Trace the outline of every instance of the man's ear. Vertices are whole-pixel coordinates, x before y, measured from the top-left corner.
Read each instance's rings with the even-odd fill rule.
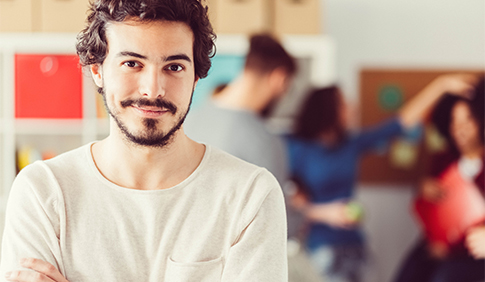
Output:
[[[194,90],[199,80],[199,78],[196,74],[194,83],[193,88]]]
[[[91,66],[90,64],[90,69],[93,79],[95,83],[98,87],[103,87],[102,67],[102,66],[98,64],[92,64]]]

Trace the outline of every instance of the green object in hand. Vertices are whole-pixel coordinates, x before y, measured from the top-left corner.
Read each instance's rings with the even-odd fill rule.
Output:
[[[351,220],[356,222],[362,220],[363,214],[363,206],[358,203],[354,201],[347,203],[347,211],[348,215]]]

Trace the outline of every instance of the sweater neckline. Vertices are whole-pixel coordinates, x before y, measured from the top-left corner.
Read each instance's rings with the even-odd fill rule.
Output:
[[[207,163],[210,158],[212,148],[206,144],[204,144],[205,150],[203,157],[200,163],[194,171],[186,178],[181,182],[171,187],[163,189],[153,190],[141,190],[124,187],[116,184],[107,179],[99,170],[96,165],[92,153],[92,146],[98,141],[94,141],[89,143],[85,147],[84,154],[87,159],[88,164],[90,168],[93,172],[97,179],[103,183],[106,186],[112,189],[127,193],[144,194],[151,194],[170,193],[181,189],[186,186],[195,179],[202,169],[203,170]]]

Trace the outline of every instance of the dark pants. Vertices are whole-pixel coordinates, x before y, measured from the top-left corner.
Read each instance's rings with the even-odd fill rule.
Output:
[[[364,273],[366,254],[364,246],[360,244],[352,244],[354,245],[332,246],[322,246],[311,252],[310,257],[314,265],[319,272],[325,282],[332,282],[336,281],[341,282],[359,282],[363,281],[362,276]]]
[[[472,257],[464,253],[451,256],[443,260],[438,260],[430,256],[426,246],[426,242],[422,239],[410,253],[404,262],[394,282],[474,282],[485,281],[485,260],[476,260]]]

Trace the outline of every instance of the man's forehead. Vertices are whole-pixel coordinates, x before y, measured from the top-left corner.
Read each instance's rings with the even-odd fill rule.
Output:
[[[117,53],[122,52],[135,52],[147,56],[146,52],[151,52],[155,53],[158,51],[181,53],[186,53],[191,59],[193,56],[193,46],[194,38],[193,33],[189,26],[183,22],[167,21],[160,20],[152,21],[143,21],[130,19],[122,22],[111,22],[106,27],[106,37],[108,45],[108,53],[113,52]],[[170,56],[174,54],[163,54],[166,56]]]

